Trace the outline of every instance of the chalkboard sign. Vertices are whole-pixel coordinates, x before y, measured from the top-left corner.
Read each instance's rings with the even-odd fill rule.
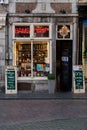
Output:
[[[80,65],[80,68],[79,66],[75,68],[73,72],[74,84],[74,93],[81,93],[85,92],[85,87],[84,74],[82,69]]]
[[[17,93],[17,77],[16,68],[12,67],[8,67],[6,68],[5,77],[5,81],[6,79],[5,84],[6,88],[5,86],[6,92],[7,94],[16,93]]]
[[[83,71],[81,70],[76,70],[78,71],[74,71],[75,75],[75,85],[76,89],[83,89]]]
[[[10,90],[14,90],[15,88],[15,71],[11,70],[10,72],[8,69],[7,74],[7,89]]]

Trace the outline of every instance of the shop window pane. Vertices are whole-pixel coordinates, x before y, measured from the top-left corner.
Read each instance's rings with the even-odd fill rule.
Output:
[[[34,26],[34,37],[49,37],[49,26]]]
[[[33,45],[33,76],[37,76],[35,77],[40,76],[42,77],[47,76],[48,73],[50,68],[49,63],[49,59],[48,61],[49,57],[49,43],[45,42],[34,42]]]
[[[15,37],[20,37],[18,38],[23,37],[30,37],[30,26],[15,26]]]
[[[26,76],[24,77],[28,76],[31,76],[31,44],[29,43],[25,43],[21,44],[23,43],[18,43],[16,46],[16,64],[18,68],[18,75],[19,77]]]
[[[49,49],[49,42],[37,41],[33,42],[26,42],[20,43],[22,42],[16,42],[16,63],[18,70],[18,77],[42,77],[47,76],[48,72],[49,74],[50,68],[50,63],[49,58],[50,54]]]

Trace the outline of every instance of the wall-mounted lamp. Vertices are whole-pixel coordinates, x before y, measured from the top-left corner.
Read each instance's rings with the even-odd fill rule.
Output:
[[[26,14],[29,14],[30,12],[29,8],[28,10],[27,8],[25,11]]]
[[[60,13],[65,14],[66,14],[66,10],[65,9],[61,9],[60,12]]]
[[[0,4],[3,5],[7,5],[9,2],[9,0],[0,0]]]
[[[5,0],[0,0],[0,4],[3,5],[4,1]]]

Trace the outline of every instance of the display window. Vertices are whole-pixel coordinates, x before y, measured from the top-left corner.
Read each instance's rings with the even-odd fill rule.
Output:
[[[14,54],[13,63],[16,67],[17,66],[18,77],[28,77],[32,78],[39,77],[45,77],[47,78],[48,73],[51,72],[52,68],[51,61],[51,40],[50,40],[52,36],[51,33],[51,24],[47,23],[24,23],[14,23],[13,26],[13,50]]]
[[[49,41],[21,41],[23,42],[19,41],[15,41],[15,46],[14,51],[15,49],[15,65],[17,66],[18,72],[18,77],[42,77],[47,76],[48,72],[49,74],[50,68],[50,50]]]

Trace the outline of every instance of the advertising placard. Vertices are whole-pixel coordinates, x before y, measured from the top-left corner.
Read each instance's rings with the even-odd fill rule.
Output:
[[[74,93],[84,93],[85,91],[85,82],[83,70],[81,66],[74,66],[73,69],[73,77],[74,89]]]
[[[8,94],[16,94],[17,92],[17,72],[16,67],[10,66],[11,67],[7,67],[5,71],[5,93]]]

